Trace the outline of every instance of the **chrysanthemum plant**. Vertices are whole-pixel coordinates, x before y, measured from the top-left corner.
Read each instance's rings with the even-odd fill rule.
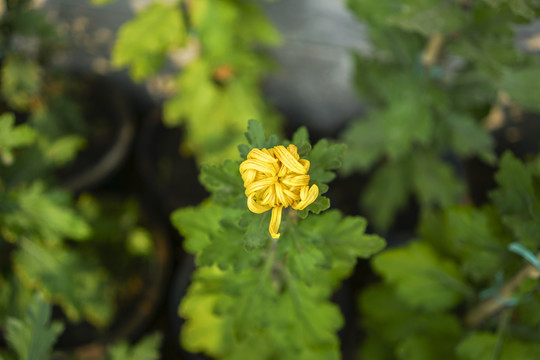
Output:
[[[362,193],[361,203],[378,229],[387,230],[393,223],[395,217],[414,199],[422,210],[445,207],[460,202],[466,190],[456,173],[461,161],[474,156],[490,164],[494,164],[493,141],[489,131],[503,125],[509,108],[540,111],[538,84],[540,80],[540,61],[533,52],[537,51],[534,38],[522,39],[528,46],[517,47],[515,27],[519,24],[530,23],[540,15],[540,4],[534,0],[486,0],[476,1],[462,0],[450,1],[428,0],[402,2],[373,0],[349,0],[348,4],[357,17],[366,24],[373,51],[356,56],[357,71],[356,83],[362,99],[367,105],[367,116],[352,123],[342,135],[350,150],[344,155],[344,172],[360,171],[370,174],[370,182]]]
[[[226,160],[221,166],[203,165],[199,179],[211,194],[209,200],[196,207],[179,209],[172,214],[172,222],[184,237],[184,248],[195,256],[196,268],[189,288],[179,307],[179,313],[185,320],[181,333],[181,343],[189,352],[202,352],[217,359],[339,359],[339,340],[335,332],[343,326],[344,320],[337,306],[329,300],[336,287],[352,272],[358,257],[366,258],[381,250],[386,243],[378,236],[365,234],[366,222],[364,218],[343,216],[337,209],[329,210],[329,200],[323,196],[334,176],[333,170],[339,167],[344,145],[322,140],[312,147],[305,128],[298,129],[291,141],[281,140],[276,136],[267,137],[259,123],[251,119],[246,136],[248,143],[239,147],[243,161]]]
[[[532,360],[540,358],[540,260],[540,158],[525,165],[508,151],[502,158],[496,178],[499,187],[490,193],[490,203],[480,207],[465,205],[449,207],[442,212],[425,214],[420,226],[418,238],[405,246],[387,250],[372,259],[373,268],[382,279],[380,283],[372,285],[361,294],[362,323],[367,337],[361,346],[361,358],[370,360],[397,359],[486,360],[490,359],[509,360],[513,359]]]

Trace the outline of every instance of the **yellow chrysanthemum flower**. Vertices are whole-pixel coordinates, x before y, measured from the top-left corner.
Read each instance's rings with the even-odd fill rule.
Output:
[[[291,144],[286,149],[282,144],[271,149],[252,149],[244,162],[242,162],[239,169],[243,179],[247,198],[247,207],[254,213],[259,214],[272,209],[272,214],[269,229],[272,238],[276,239],[280,238],[279,228],[281,221],[282,209],[290,206],[296,210],[302,210],[315,201],[319,194],[319,188],[315,185],[309,186],[310,176],[307,175],[310,165],[310,161],[299,158],[297,147]]]

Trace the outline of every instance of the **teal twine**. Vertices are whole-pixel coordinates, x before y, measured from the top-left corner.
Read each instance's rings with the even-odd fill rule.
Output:
[[[527,260],[527,261],[533,265],[539,270],[540,270],[540,262],[534,254],[522,245],[516,242],[512,242],[508,247],[509,251],[513,252],[521,256]]]

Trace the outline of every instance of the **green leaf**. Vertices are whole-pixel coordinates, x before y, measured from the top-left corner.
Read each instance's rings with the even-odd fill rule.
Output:
[[[500,83],[500,88],[509,94],[511,98],[526,109],[533,111],[540,111],[540,104],[538,100],[540,93],[538,89],[538,85],[540,82],[540,70],[537,64],[536,66],[517,69],[509,69],[504,72],[503,77]]]
[[[400,12],[396,14],[391,14],[386,20],[389,24],[397,26],[404,30],[417,32],[425,36],[429,36],[435,33],[440,33],[444,35],[451,34],[460,29],[463,25],[465,18],[462,10],[458,4],[454,2],[435,2],[428,0],[416,0],[410,2],[405,6],[400,7]],[[444,13],[444,17],[439,15]]]
[[[312,149],[312,147],[309,139],[309,135],[308,131],[306,127],[302,126],[294,133],[292,139],[291,143],[297,146],[298,150],[298,153],[301,157],[306,155],[310,153]]]
[[[42,183],[36,182],[29,186],[20,188],[10,194],[10,199],[13,203],[14,210],[4,215],[4,221],[12,232],[21,236],[32,234],[42,238],[49,243],[57,243],[63,239],[68,238],[74,240],[84,240],[89,237],[91,230],[88,224],[70,207],[69,200],[67,193],[57,190],[47,190]],[[15,238],[10,241],[17,241],[17,238]]]
[[[264,131],[263,125],[258,121],[251,119],[248,123],[248,131],[244,134],[246,139],[248,140],[249,145],[243,144],[238,147],[242,158],[246,159],[249,152],[254,148],[263,149],[265,148],[268,149],[278,145],[278,138],[274,135],[267,137]]]
[[[11,56],[4,60],[0,75],[2,79],[0,90],[5,101],[14,109],[22,111],[27,110],[33,98],[38,96],[42,86],[41,71],[39,65],[32,60]]]
[[[68,135],[58,139],[51,143],[46,146],[45,156],[47,160],[57,166],[61,166],[75,159],[78,152],[86,144],[86,140],[84,137],[77,135]]]
[[[533,187],[533,181],[531,170],[509,152],[506,152],[501,159],[499,171],[494,175],[500,187],[490,193],[490,197],[499,210],[504,222],[513,232],[517,238],[524,246],[534,250],[539,247],[538,236],[540,232],[540,201],[537,196]]]
[[[396,213],[406,205],[408,200],[411,183],[409,161],[403,160],[386,163],[378,168],[373,175],[366,189],[362,199],[362,203],[367,209],[371,215],[371,219],[375,226],[380,229],[387,229],[392,223]]]
[[[199,178],[202,185],[211,193],[212,199],[214,201],[218,204],[231,205],[236,207],[245,206],[246,198],[244,194],[244,188],[242,179],[239,170],[239,163],[235,161],[227,160],[220,166],[203,164],[201,168],[201,172]]]
[[[429,245],[419,242],[412,242],[408,246],[385,251],[371,261],[375,271],[379,274],[390,284],[395,287],[397,293],[401,300],[413,308],[429,311],[440,311],[450,309],[457,304],[466,296],[470,295],[468,287],[462,278],[457,266],[453,261],[440,257]]]
[[[493,151],[493,140],[489,133],[480,126],[473,118],[463,114],[452,114],[454,115],[444,117],[444,120],[449,127],[451,132],[450,135],[452,148],[461,156],[470,156],[478,154],[485,162],[492,164],[495,160],[495,155]]]
[[[460,343],[456,350],[459,360],[491,360],[496,352],[499,340],[497,334],[485,332],[473,332]],[[540,358],[540,345],[535,342],[526,342],[505,338],[502,341],[498,359],[514,359],[533,360]]]
[[[129,66],[131,76],[136,80],[142,80],[158,71],[162,64],[168,51],[183,44],[186,38],[186,31],[182,16],[178,7],[160,2],[154,2],[136,15],[134,19],[122,25],[118,33],[112,56],[113,65],[120,67]]]
[[[109,360],[157,360],[161,358],[159,350],[162,340],[162,334],[156,333],[151,335],[146,336],[136,344],[131,346],[126,342],[120,342],[108,348],[109,356]]]
[[[330,208],[330,199],[324,196],[319,195],[315,201],[306,208],[303,210],[298,211],[298,216],[303,219],[304,219],[308,216],[309,212],[316,214],[318,214]]]
[[[345,131],[344,142],[348,145],[343,160],[343,172],[350,173],[355,170],[367,170],[377,162],[384,154],[384,144],[385,140],[381,122],[376,119],[369,118],[365,120],[353,122],[349,128]]]
[[[404,301],[396,293],[395,289],[388,284],[375,284],[365,289],[358,300],[362,314],[361,320],[365,331],[370,335],[368,339],[369,343],[364,345],[360,350],[363,358],[370,359],[428,359],[453,359],[451,355],[463,331],[459,319],[452,314],[435,312],[428,312],[412,309],[408,303]]]
[[[63,248],[50,248],[36,242],[23,240],[14,256],[14,267],[20,279],[30,288],[37,289],[59,304],[70,320],[78,321],[84,318],[96,326],[103,327],[109,324],[113,315],[113,292],[104,270],[100,268],[88,257]],[[77,274],[76,278],[73,274]]]
[[[402,96],[399,100],[396,99],[383,111],[377,114],[376,119],[381,122],[385,140],[385,151],[391,159],[398,159],[408,154],[416,143],[421,144],[427,144],[431,138],[433,131],[433,123],[431,111],[426,105],[425,101],[419,101],[410,94]]]
[[[416,151],[411,158],[411,169],[408,169],[412,179],[412,185],[417,198],[422,206],[438,206],[445,207],[457,202],[464,191],[464,185],[459,181],[450,165],[442,160],[437,154],[430,153],[426,151]]]
[[[13,114],[9,113],[0,114],[0,158],[3,163],[9,166],[13,161],[13,151],[15,148],[31,144],[35,141],[37,133],[32,128],[27,125],[22,125],[14,126],[15,118]]]
[[[27,310],[26,316],[22,319],[12,318],[8,318],[6,326],[6,338],[10,346],[17,353],[19,360],[33,360],[48,359],[51,355],[53,345],[64,328],[63,324],[55,321],[51,323],[51,306],[44,301],[39,295],[36,295],[32,303]]]
[[[316,184],[319,188],[320,194],[324,194],[328,189],[328,183],[332,181],[336,176],[333,170],[338,169],[341,165],[341,159],[346,147],[344,144],[330,144],[325,138],[316,143],[311,152],[305,158],[310,161],[310,169],[308,174],[310,175],[310,184]]]

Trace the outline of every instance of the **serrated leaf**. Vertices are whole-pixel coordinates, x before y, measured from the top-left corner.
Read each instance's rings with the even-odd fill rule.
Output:
[[[464,186],[458,179],[450,165],[435,154],[417,150],[411,158],[411,167],[410,172],[413,189],[418,200],[422,206],[440,206],[444,207],[458,202],[459,198],[464,193]]]
[[[36,138],[37,134],[32,128],[27,125],[21,125],[15,126],[15,118],[13,114],[9,113],[0,115],[0,159],[4,164],[8,165],[13,162],[13,155],[12,150],[19,147],[32,144]]]
[[[185,239],[183,243],[186,250],[190,253],[196,254],[201,252],[211,241],[211,234],[217,233],[220,228],[220,221],[222,217],[222,207],[210,203],[206,203],[196,207],[187,207],[176,210],[171,216],[171,222]]]
[[[499,340],[497,334],[485,332],[473,332],[457,345],[456,352],[459,360],[489,360],[493,359],[493,354],[499,352],[498,359],[513,359],[534,360],[540,358],[540,345],[535,342],[527,342],[505,338],[501,344],[500,350],[496,350]]]
[[[380,229],[387,229],[392,223],[396,213],[404,207],[407,203],[411,186],[410,167],[410,162],[403,159],[399,161],[386,163],[378,168],[373,175],[368,185],[362,198],[362,203],[367,209],[371,215],[371,220],[376,227]]]
[[[426,244],[419,242],[412,242],[408,246],[385,251],[372,260],[372,264],[376,272],[380,274],[387,282],[395,287],[400,299],[413,308],[429,311],[438,311],[450,309],[462,300],[470,291],[462,278],[457,266],[453,261],[441,257],[437,254]]]
[[[251,119],[248,123],[248,131],[244,135],[247,140],[249,144],[247,145],[244,144],[239,146],[240,155],[244,159],[246,159],[248,154],[251,150],[255,148],[262,149],[269,149],[273,147],[278,145],[278,138],[274,135],[267,137],[264,130],[263,125],[258,121]]]
[[[538,85],[540,82],[540,70],[537,65],[533,67],[527,67],[519,69],[507,69],[504,73],[500,85],[501,90],[507,92],[513,100],[526,109],[533,111],[540,111],[540,103],[538,100],[540,96],[540,89]]]
[[[33,98],[37,97],[41,89],[42,83],[41,74],[41,70],[38,64],[31,60],[17,57],[9,57],[4,60],[1,72],[2,81],[0,89],[3,97],[9,106],[17,110],[23,111],[28,109]]]
[[[381,122],[376,119],[369,118],[365,120],[353,122],[349,128],[345,131],[344,142],[348,145],[343,160],[343,172],[349,173],[355,170],[367,170],[377,162],[384,155],[384,134],[382,130]]]
[[[128,66],[132,77],[139,81],[155,73],[162,65],[167,51],[182,44],[186,38],[186,30],[183,19],[178,7],[160,2],[155,2],[148,6],[133,19],[122,25],[118,33],[112,56],[112,61],[115,66],[121,67]]]
[[[89,226],[69,205],[69,198],[66,198],[67,193],[60,191],[46,190],[42,183],[36,182],[30,186],[17,189],[10,194],[12,198],[12,206],[14,206],[14,210],[4,215],[4,221],[10,227],[13,232],[23,236],[27,234],[34,234],[42,238],[51,243],[56,243],[65,237],[74,240],[84,240],[89,237],[91,230]],[[15,238],[10,241],[16,241],[19,239]]]
[[[338,169],[341,165],[341,159],[346,147],[344,144],[330,144],[326,139],[322,139],[313,146],[312,151],[305,158],[310,161],[310,170],[308,174],[310,175],[310,184],[316,184],[319,188],[320,194],[324,194],[328,189],[328,183],[334,179],[336,175],[333,170]]]
[[[434,313],[414,310],[396,294],[395,289],[387,284],[377,284],[369,287],[363,291],[359,299],[360,308],[362,312],[362,324],[366,332],[371,336],[367,338],[372,343],[378,344],[377,350],[370,347],[375,345],[362,346],[361,353],[367,359],[393,359],[397,357],[402,359],[413,358],[421,358],[432,359],[437,358],[446,359],[452,352],[454,347],[458,341],[463,330],[457,317],[446,313]],[[374,354],[374,357],[367,357],[368,354]],[[431,342],[426,343],[429,338]]]
[[[405,96],[397,100],[393,101],[388,108],[378,114],[377,118],[382,124],[382,132],[384,133],[385,145],[385,151],[391,159],[397,159],[402,157],[410,151],[416,143],[421,144],[427,144],[431,138],[433,130],[433,122],[430,110],[423,101],[419,101]]]
[[[446,116],[444,119],[451,131],[450,137],[452,147],[460,156],[469,156],[478,154],[483,160],[489,163],[493,163],[495,160],[495,155],[493,151],[493,139],[488,132],[481,127],[474,119],[464,114],[455,114],[450,116]]]
[[[161,334],[155,333],[156,334],[148,335],[134,345],[130,345],[126,342],[121,342],[111,346],[108,350],[109,356],[109,360],[157,360],[161,358],[159,350],[161,344],[162,338]]]
[[[53,345],[65,326],[57,321],[51,323],[51,306],[44,301],[39,295],[36,295],[32,303],[27,310],[26,316],[22,319],[12,318],[8,318],[6,326],[6,337],[10,346],[17,353],[19,360],[31,360],[48,359],[51,354]]]
[[[298,150],[298,153],[301,157],[306,155],[309,154],[312,148],[309,138],[309,134],[307,128],[303,126],[298,129],[293,135],[291,143],[297,146]]]
[[[14,256],[14,267],[20,279],[29,287],[36,289],[45,294],[59,304],[70,320],[75,321],[86,319],[96,326],[103,327],[109,324],[113,315],[113,294],[111,285],[108,281],[104,270],[99,268],[92,260],[73,251],[61,248],[50,248],[36,242],[23,240]],[[77,274],[76,278],[73,274]]]
[[[301,219],[305,219],[308,216],[309,212],[316,214],[318,214],[330,208],[330,199],[324,196],[319,195],[315,201],[306,208],[303,210],[298,211],[298,215]]]
[[[235,161],[227,160],[220,166],[203,164],[201,168],[201,172],[199,178],[202,185],[212,194],[212,198],[216,203],[237,206],[244,205],[246,199],[244,193],[244,188],[242,179],[239,170],[239,163]]]

